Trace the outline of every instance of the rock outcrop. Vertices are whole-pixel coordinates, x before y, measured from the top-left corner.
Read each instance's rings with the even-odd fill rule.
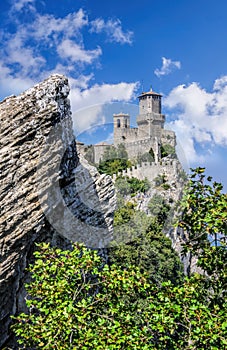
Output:
[[[0,348],[7,339],[9,334],[10,316],[23,309],[25,270],[31,260],[35,242],[49,241],[62,247],[68,247],[71,241],[80,241],[93,248],[101,248],[106,246],[111,238],[112,232],[113,214],[115,203],[114,188],[110,176],[100,176],[95,168],[91,167],[85,160],[80,160],[78,156],[72,126],[70,103],[68,99],[69,87],[67,78],[59,75],[55,75],[18,96],[10,96],[0,103],[0,260]]]

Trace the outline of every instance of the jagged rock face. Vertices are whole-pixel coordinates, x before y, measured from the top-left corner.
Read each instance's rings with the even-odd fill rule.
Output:
[[[25,268],[31,260],[35,242],[44,241],[50,241],[63,247],[68,247],[70,241],[80,241],[93,248],[103,247],[108,244],[112,234],[113,212],[115,205],[115,198],[113,185],[110,176],[102,176],[84,160],[78,158],[75,141],[73,134],[70,104],[68,99],[69,87],[67,78],[59,75],[55,75],[18,96],[10,96],[0,103],[0,222],[0,347],[8,337],[10,315],[23,308],[24,292],[23,284],[26,277]]]

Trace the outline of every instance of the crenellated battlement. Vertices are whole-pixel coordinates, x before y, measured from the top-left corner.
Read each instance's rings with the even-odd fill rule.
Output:
[[[178,159],[166,158],[165,161],[153,162],[143,162],[126,169],[121,172],[116,173],[118,174],[113,174],[112,178],[114,182],[118,176],[126,176],[130,178],[135,177],[139,179],[140,180],[144,180],[146,177],[149,181],[153,181],[158,175],[165,175],[167,180],[170,173],[172,177],[175,173],[177,175],[182,168],[180,163]]]
[[[158,163],[161,159],[161,146],[168,144],[175,148],[176,144],[176,140],[175,133],[172,131],[164,129],[165,117],[161,109],[161,95],[153,91],[143,92],[139,97],[139,114],[137,117],[137,127],[130,128],[130,115],[122,112],[118,114],[113,114],[114,134],[113,146],[117,147],[118,145],[123,144],[128,154],[129,159],[134,160],[145,153],[149,152],[154,155],[155,162]],[[101,160],[107,146],[98,144],[99,145],[94,145],[94,162],[97,163]]]

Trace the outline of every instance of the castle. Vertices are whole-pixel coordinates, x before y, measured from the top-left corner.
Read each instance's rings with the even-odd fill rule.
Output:
[[[155,163],[159,163],[161,156],[161,146],[165,145],[169,145],[175,148],[176,144],[176,140],[175,133],[172,131],[164,129],[165,117],[162,113],[161,102],[162,95],[151,90],[147,92],[143,92],[138,96],[139,102],[139,114],[137,117],[137,127],[135,128],[130,127],[130,118],[129,114],[121,113],[113,115],[114,133],[113,146],[117,147],[119,144],[123,144],[128,154],[129,159],[134,159],[143,154],[149,152],[153,154]],[[102,142],[93,146],[93,157],[94,163],[98,164],[102,158],[106,148],[110,146],[107,142]],[[78,148],[79,152],[84,153],[86,152],[86,146],[78,142]]]

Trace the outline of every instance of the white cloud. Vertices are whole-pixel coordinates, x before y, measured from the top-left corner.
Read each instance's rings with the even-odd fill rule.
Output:
[[[70,13],[66,16],[62,18],[55,18],[52,14],[44,15],[37,14],[36,20],[30,25],[30,29],[32,32],[32,36],[38,40],[41,39],[47,41],[51,39],[58,43],[58,36],[62,34],[65,39],[70,38],[76,38],[78,37],[82,40],[80,33],[80,31],[83,27],[88,25],[88,17],[83,9],[80,9],[76,12]]]
[[[92,86],[92,87],[82,91],[78,91],[72,89],[72,93],[71,94],[73,98],[74,108],[72,109],[76,110],[90,106],[104,103],[112,101],[128,101],[134,97],[134,92],[138,85],[137,83],[128,83],[123,82],[116,84],[104,84],[100,85],[96,84]],[[75,91],[75,95],[74,92]]]
[[[101,95],[103,87],[97,87],[97,84],[93,89],[88,87],[93,76],[89,71],[84,76],[83,71],[86,63],[86,68],[100,58],[102,54],[102,50],[99,46],[92,47],[92,43],[88,48],[84,43],[83,30],[90,25],[94,29],[96,24],[97,32],[106,31],[109,35],[111,40],[120,43],[131,43],[132,32],[122,30],[121,22],[117,19],[114,20],[110,19],[106,22],[100,18],[96,21],[90,22],[87,14],[83,9],[70,13],[63,17],[56,17],[52,14],[42,14],[38,12],[35,6],[35,0],[12,0],[12,5],[10,10],[9,25],[0,31],[0,55],[1,59],[0,94],[4,97],[9,94],[21,92],[35,83],[53,73],[62,73],[68,76],[72,84],[73,89],[78,90],[81,97],[80,104],[86,101],[86,91],[90,90],[90,96],[95,95],[94,91],[99,90]],[[99,104],[100,99],[99,92],[96,96]],[[113,95],[115,96],[114,88],[112,88]],[[26,10],[26,16],[23,15]],[[99,22],[99,29],[97,26]],[[82,93],[79,91],[83,89]]]
[[[34,12],[35,8],[33,5],[35,2],[35,0],[18,0],[14,2],[12,6],[12,10],[15,11],[19,12],[23,9],[26,8],[30,11],[33,10]]]
[[[129,101],[134,97],[134,93],[138,86],[138,83],[125,83],[123,82],[118,84],[111,84],[95,85],[82,91],[78,88],[72,88],[71,91],[70,96],[72,107],[73,115],[73,119],[75,130],[79,133],[88,129],[97,124],[105,124],[105,118],[101,118],[101,113],[103,104],[108,103],[115,101]]]
[[[90,50],[86,50],[81,46],[79,46],[76,42],[75,44],[72,40],[66,39],[68,40],[63,40],[57,48],[57,51],[60,57],[64,59],[68,59],[75,63],[76,62],[80,62],[90,64],[103,53],[100,47],[96,48],[98,49]]]
[[[69,47],[67,51],[67,43],[72,43],[72,49],[71,58],[77,49],[78,59],[79,63],[83,60],[88,63],[91,63],[93,59],[100,54],[100,48],[86,51],[83,47],[83,42],[81,38],[80,31],[83,26],[87,25],[88,21],[86,14],[81,8],[79,11],[70,14],[62,18],[56,18],[52,15],[41,15],[33,11],[32,16],[32,20],[24,23],[19,23],[16,15],[11,16],[17,19],[15,22],[16,27],[16,31],[12,33],[6,31],[1,33],[0,53],[3,64],[10,69],[10,74],[11,78],[28,80],[29,78],[34,83],[38,81],[45,74],[44,71],[48,71],[63,65],[61,61],[70,56]],[[48,54],[52,53],[52,57],[59,61],[56,66],[51,69],[53,58],[46,60],[46,54],[48,50]],[[67,72],[75,73],[75,67],[69,66],[64,63]],[[23,4],[26,5],[26,1],[18,3],[17,9],[21,9]],[[64,48],[66,53],[65,57],[63,56]],[[60,54],[58,57],[58,51]],[[15,5],[12,8],[14,9]],[[75,56],[74,61],[75,64]]]
[[[107,33],[108,41],[115,42],[123,44],[131,44],[132,42],[133,33],[132,31],[128,31],[124,32],[122,28],[121,21],[118,19],[109,19],[106,23],[103,19],[99,18],[91,22],[91,32],[99,33],[103,32]]]
[[[73,113],[73,123],[76,136],[85,131],[89,131],[89,129],[94,127],[95,126],[100,125],[105,123],[105,119],[103,119],[102,113],[103,105],[101,104],[99,105],[94,105],[84,109],[80,109],[79,111]]]
[[[95,125],[101,124],[105,123],[105,117],[102,113],[102,109],[105,104],[114,101],[128,101],[134,96],[134,92],[137,87],[137,83],[127,83],[92,85],[93,73],[89,73],[83,74],[84,63],[87,66],[93,64],[96,59],[97,61],[102,53],[101,47],[85,47],[82,30],[90,24],[89,19],[85,11],[81,9],[76,12],[71,13],[59,19],[52,14],[39,14],[34,5],[36,0],[15,0],[11,8],[11,15],[10,19],[14,25],[14,31],[11,31],[11,26],[0,33],[1,40],[0,43],[0,92],[4,97],[11,94],[17,94],[25,90],[37,82],[56,72],[67,75],[69,78],[71,89],[70,95],[75,129],[78,133]],[[110,40],[120,43],[131,43],[132,37],[132,32],[122,30],[121,22],[118,20],[109,20],[106,22],[99,18],[97,21],[93,21],[91,25],[94,31],[98,33],[104,31],[108,34]],[[26,21],[24,21],[24,11],[31,11],[31,16],[26,15]]]
[[[5,61],[8,64],[17,64],[20,68],[20,72],[21,76],[33,75],[39,73],[40,69],[46,62],[44,57],[36,53],[35,48],[30,46],[25,46],[26,34],[22,27],[17,32],[9,38],[5,51],[6,52]]]
[[[177,137],[183,148],[187,159],[192,162],[201,161],[201,156],[205,157],[210,153],[210,149],[215,146],[222,146],[227,147],[227,76],[223,76],[215,81],[213,88],[213,92],[208,92],[200,87],[197,83],[192,83],[188,86],[180,85],[173,89],[164,101],[164,105],[171,110],[171,114],[176,113],[174,116],[176,119],[170,123],[171,128],[175,130],[177,134]],[[197,152],[197,145],[204,148],[203,152]]]
[[[18,74],[14,75],[12,75],[10,68],[6,67],[4,63],[0,61],[0,73],[1,71],[0,78],[0,84],[1,88],[0,90],[3,96],[5,97],[13,94],[15,95],[20,93],[20,92],[25,90],[32,86],[33,82],[33,80],[27,77],[27,78],[22,77]]]
[[[72,77],[69,79],[71,88],[71,90],[78,89],[83,90],[87,89],[90,81],[93,77],[93,74],[88,75],[84,75],[82,74],[76,79],[72,78]]]
[[[170,59],[163,57],[162,58],[162,65],[161,69],[156,69],[154,72],[155,75],[159,77],[162,76],[168,75],[169,74],[175,69],[179,69],[181,68],[181,64],[180,61],[173,61]]]
[[[226,89],[227,83],[227,76],[223,76],[220,78],[215,80],[214,87],[213,86],[214,90],[218,90],[217,91],[222,89]]]

